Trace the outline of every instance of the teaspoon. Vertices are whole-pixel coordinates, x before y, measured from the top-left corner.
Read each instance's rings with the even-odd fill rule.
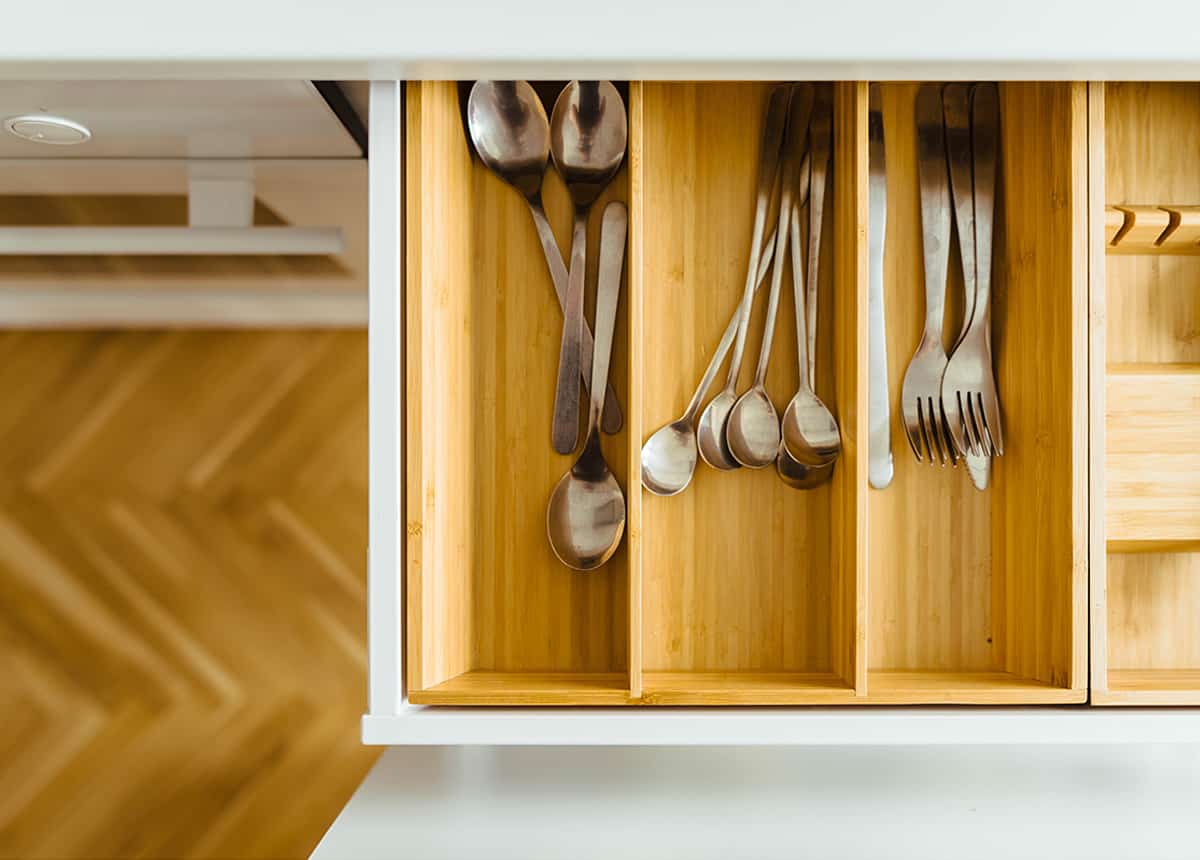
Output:
[[[578,439],[584,284],[586,268],[587,218],[591,206],[616,173],[624,157],[627,140],[627,115],[622,99],[611,81],[587,82],[571,81],[557,98],[551,117],[550,149],[554,164],[565,181],[575,209],[571,256],[564,307],[564,324],[560,351],[554,408],[552,438],[554,450],[562,455],[574,451]]]
[[[542,103],[531,85],[525,81],[478,81],[472,86],[468,100],[468,127],[472,142],[483,163],[496,175],[519,192],[526,201],[536,227],[560,306],[565,306],[568,280],[568,273],[543,206],[541,189],[550,153],[550,126]],[[610,385],[607,390],[601,427],[606,434],[619,433],[623,419],[615,393]],[[585,320],[582,333],[581,376],[584,386],[590,383],[593,346],[592,333]]]
[[[815,343],[815,329],[801,337],[798,329],[797,348],[800,374],[799,387],[784,413],[782,424],[783,443],[789,455],[801,464],[812,466],[822,466],[835,460],[840,450],[840,434],[836,420],[815,392],[808,370],[812,347]],[[816,299],[822,222],[832,131],[832,105],[823,89],[813,111],[811,131],[810,166],[811,171],[810,186],[807,286],[806,292],[810,302]],[[806,322],[797,306],[797,327]]]
[[[791,226],[791,254],[793,287],[796,298],[797,316],[797,337],[808,336],[809,361],[808,366],[809,385],[815,388],[815,334],[817,322],[816,295],[811,295],[805,303],[801,294],[805,277],[805,263],[800,231],[800,210],[798,205],[793,211]],[[781,442],[776,460],[777,471],[784,483],[795,489],[810,489],[828,481],[835,465],[832,461],[822,466],[808,466],[800,463],[788,454],[786,447]],[[808,178],[802,166],[803,195],[808,196]],[[805,318],[803,324],[799,316],[802,312]]]
[[[779,418],[765,385],[773,338],[782,281],[783,267],[789,236],[788,227],[792,213],[796,164],[801,157],[813,101],[811,85],[801,84],[793,87],[789,107],[775,252],[775,259],[758,362],[752,386],[737,401],[728,418],[726,433],[728,447],[735,460],[749,468],[764,468],[775,460],[780,444],[780,429]]]
[[[774,89],[771,94],[762,132],[760,159],[758,168],[756,213],[752,232],[751,249],[743,295],[738,310],[739,317],[732,358],[725,386],[702,412],[697,432],[697,441],[700,455],[711,467],[724,471],[736,469],[740,465],[733,457],[726,442],[726,431],[729,415],[737,399],[735,390],[742,362],[766,220],[782,144],[791,87],[784,85]]]
[[[595,349],[587,436],[580,457],[554,488],[547,508],[547,532],[553,552],[565,565],[578,570],[593,570],[606,562],[615,551],[622,537],[626,515],[623,493],[604,460],[599,441],[598,425],[602,404],[602,396],[609,369],[618,302],[628,220],[626,206],[614,200],[605,207],[602,222],[595,318]]]

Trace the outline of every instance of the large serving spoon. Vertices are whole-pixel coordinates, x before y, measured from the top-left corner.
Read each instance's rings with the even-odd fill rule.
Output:
[[[800,463],[811,466],[823,466],[837,458],[841,445],[838,425],[831,412],[815,393],[808,367],[815,342],[815,330],[810,332],[803,315],[797,306],[797,349],[800,374],[799,387],[784,413],[782,424],[783,443],[789,455]],[[818,285],[820,246],[832,135],[832,105],[826,90],[822,88],[814,106],[810,134],[810,163],[811,167],[806,291],[808,302],[815,301]],[[798,330],[802,324],[806,330],[803,338]]]
[[[683,491],[691,482],[697,463],[696,417],[707,393],[734,340],[740,318],[740,303],[731,316],[720,341],[682,416],[659,429],[646,442],[641,451],[642,485],[652,493],[662,496],[673,496]],[[756,295],[765,281],[774,255],[775,235],[774,231],[766,241],[758,272]]]
[[[624,530],[626,507],[622,491],[604,460],[599,441],[598,424],[602,406],[602,396],[609,368],[617,310],[628,220],[625,204],[614,200],[605,207],[602,221],[595,319],[595,349],[587,436],[580,457],[554,488],[547,508],[547,532],[553,552],[565,565],[578,570],[592,570],[604,564],[616,550]]]
[[[535,224],[560,306],[565,307],[568,284],[568,273],[543,206],[541,189],[550,153],[550,125],[541,101],[531,85],[525,81],[478,81],[472,86],[468,100],[468,127],[472,142],[483,163],[501,179],[517,190],[526,201]],[[616,393],[609,384],[600,428],[607,434],[619,433],[623,420]],[[590,383],[593,347],[592,331],[585,321],[582,329],[581,378],[585,386]]]
[[[798,84],[793,87],[789,105],[787,129],[784,145],[784,164],[781,181],[780,203],[772,277],[758,361],[752,386],[738,398],[728,418],[726,436],[729,451],[738,463],[749,468],[764,468],[775,460],[780,444],[779,416],[766,389],[766,380],[781,289],[784,262],[789,236],[788,226],[792,214],[796,168],[801,159],[813,103],[812,87],[808,84]]]
[[[763,126],[757,180],[757,201],[745,285],[739,308],[739,317],[732,358],[724,387],[702,412],[697,431],[697,441],[701,458],[712,467],[724,471],[738,468],[740,464],[733,458],[726,441],[726,431],[729,415],[737,399],[736,386],[740,372],[767,216],[783,138],[791,89],[790,85],[782,85],[772,90]]]
[[[621,96],[610,81],[587,82],[571,81],[557,98],[551,117],[550,149],[554,164],[565,181],[575,209],[572,245],[554,407],[552,437],[554,450],[561,454],[571,454],[578,441],[584,286],[586,269],[587,217],[591,206],[619,169],[625,154],[627,139],[627,115]]]

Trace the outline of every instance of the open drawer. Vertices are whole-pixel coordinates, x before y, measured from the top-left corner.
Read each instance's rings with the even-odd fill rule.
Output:
[[[641,445],[655,429],[680,415],[740,294],[752,222],[758,134],[771,85],[764,82],[632,82],[627,86],[630,154],[603,198],[628,202],[630,233],[610,379],[626,414],[622,432],[603,440],[604,454],[627,496],[627,538],[600,570],[577,574],[558,563],[546,540],[545,510],[550,491],[573,460],[553,453],[549,429],[562,318],[525,203],[472,155],[463,126],[462,89],[451,81],[406,84],[402,306],[405,559],[401,571],[407,700],[432,705],[1035,704],[1085,701],[1087,668],[1088,149],[1086,85],[1067,83],[1002,84],[1001,172],[993,307],[998,382],[1005,411],[1006,450],[985,493],[974,490],[964,470],[915,463],[898,420],[901,379],[923,323],[921,240],[913,116],[916,84],[880,84],[887,140],[888,224],[884,279],[895,479],[886,491],[867,488],[867,83],[836,82],[832,181],[823,241],[817,390],[839,418],[844,447],[830,483],[809,492],[790,489],[770,470],[718,473],[701,464],[690,487],[678,497],[654,497],[639,486]],[[792,299],[784,290],[767,388],[780,409],[797,386]],[[566,191],[551,170],[544,191],[546,209],[565,253],[571,217]],[[757,355],[762,302],[750,327],[747,355]],[[598,208],[588,241],[597,247]]]

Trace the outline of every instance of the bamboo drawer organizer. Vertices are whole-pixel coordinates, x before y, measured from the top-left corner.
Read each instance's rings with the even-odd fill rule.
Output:
[[[1100,223],[1094,225],[1092,312],[1092,558],[1092,701],[1101,705],[1200,704],[1200,342],[1200,226],[1200,182],[1200,163],[1191,144],[1200,139],[1200,83],[1111,83],[1090,85],[1093,214]]]
[[[629,203],[630,234],[611,379],[626,415],[622,433],[603,439],[605,456],[627,495],[627,538],[599,572],[576,574],[557,563],[545,537],[545,501],[571,460],[552,453],[550,427],[561,317],[524,201],[472,156],[464,131],[460,89],[454,82],[412,82],[406,92],[405,194],[406,682],[411,703],[456,705],[1050,704],[1086,702],[1088,692],[1089,385],[1089,268],[1103,244],[1104,208],[1089,205],[1089,152],[1096,120],[1087,83],[1002,83],[1002,145],[993,314],[1006,446],[987,493],[974,490],[965,471],[914,463],[897,416],[901,381],[925,316],[914,124],[915,84],[881,84],[887,137],[888,215],[885,279],[895,481],[882,493],[867,484],[867,83],[835,83],[835,163],[821,264],[818,391],[838,416],[845,447],[830,483],[811,492],[788,490],[771,470],[719,474],[702,465],[682,496],[656,498],[640,488],[640,447],[650,432],[680,414],[740,294],[751,227],[759,132],[770,83],[631,82],[627,88],[631,140],[626,165],[604,196]],[[1144,574],[1111,562],[1114,668],[1140,668],[1134,613],[1156,611],[1143,597],[1200,599],[1200,581],[1173,547],[1170,565]],[[768,388],[780,409],[796,387],[792,298],[784,291]],[[1121,353],[1109,362],[1194,361],[1188,342],[1171,335],[1150,341],[1131,331],[1129,345],[1154,354]],[[546,207],[565,254],[572,212],[564,188],[552,172],[544,190]],[[1108,132],[1142,153],[1148,143],[1128,138],[1125,115],[1142,130],[1154,103],[1109,98],[1123,123]],[[1178,188],[1141,186],[1169,201],[1200,200],[1200,166],[1180,165]],[[1169,259],[1178,267],[1155,278],[1182,311],[1197,312],[1181,275],[1193,261]],[[1189,655],[1154,653],[1200,667],[1200,636]],[[762,309],[760,300],[746,351],[756,355]],[[590,248],[597,247],[599,214],[591,219]],[[1111,556],[1146,564],[1160,556]]]

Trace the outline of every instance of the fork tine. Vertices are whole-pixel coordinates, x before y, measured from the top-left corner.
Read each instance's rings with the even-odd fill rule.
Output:
[[[971,438],[972,448],[972,453],[978,456],[988,456],[991,449],[987,446],[982,430],[982,422],[976,402],[978,392],[967,392],[967,412],[968,434]]]
[[[993,449],[993,456],[1002,456],[1004,452],[1003,447],[1003,437],[1001,425],[1002,417],[998,401],[994,393],[983,401],[983,412]]]
[[[939,464],[944,467],[946,463],[946,458],[943,443],[943,436],[940,418],[940,409],[935,407],[934,398],[927,398],[927,410],[928,435],[936,452]],[[931,453],[931,462],[933,458]]]
[[[920,462],[932,462],[932,450],[929,446],[928,433],[928,425],[924,415],[924,403],[922,399],[918,397],[917,405],[918,447],[921,453],[917,456]]]
[[[940,397],[937,402],[940,414],[940,430],[942,442],[947,454],[951,466],[957,468],[960,457],[958,453],[955,449],[954,443],[948,430],[948,420]]]
[[[985,400],[982,394],[978,394],[977,412],[977,416],[981,426],[981,430],[987,455],[990,457],[998,456],[994,440],[992,435],[987,413],[985,406]]]
[[[915,457],[918,462],[922,462],[922,456],[920,434],[920,419],[919,410],[913,408],[913,403],[906,398],[901,405],[904,429],[906,438]]]
[[[959,394],[955,391],[943,391],[941,399],[942,409],[945,419],[945,428],[953,447],[960,456],[965,456],[968,449],[964,436],[964,427]]]

